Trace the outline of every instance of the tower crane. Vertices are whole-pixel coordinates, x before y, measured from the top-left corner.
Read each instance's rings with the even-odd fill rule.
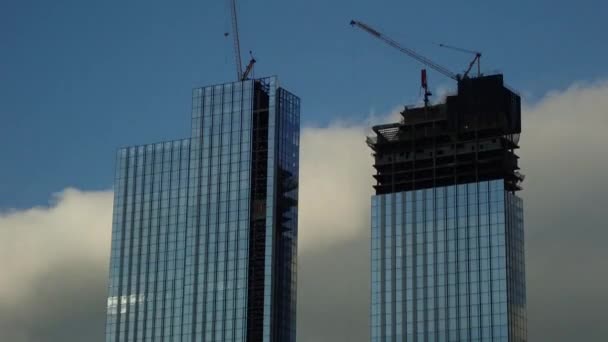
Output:
[[[480,65],[480,59],[482,55],[480,51],[474,51],[457,47],[452,46],[444,44],[439,44],[440,47],[446,48],[457,51],[461,52],[475,55],[474,59],[471,61],[467,69],[463,75],[463,78],[467,78],[469,73],[476,62],[477,64],[477,71],[478,77],[481,76]]]
[[[402,46],[394,40],[379,31],[364,23],[356,20],[351,20],[350,24],[353,26],[358,28],[383,41],[389,45],[404,53],[425,65],[431,68],[447,77],[459,82],[464,79],[468,78],[468,74],[475,63],[477,62],[479,67],[479,62],[481,55],[481,53],[448,46],[442,46],[465,52],[473,53],[476,55],[474,60],[470,64],[464,75],[457,74],[425,57],[413,50]]]
[[[230,0],[230,5],[234,47],[235,61],[236,65],[237,79],[239,81],[243,81],[248,79],[249,75],[252,71],[256,61],[251,55],[251,59],[244,72],[243,72],[241,56],[238,24],[236,0]]]

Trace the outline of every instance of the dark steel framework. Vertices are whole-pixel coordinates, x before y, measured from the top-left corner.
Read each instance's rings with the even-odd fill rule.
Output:
[[[248,304],[247,342],[263,341],[264,297],[265,253],[266,247],[266,217],[267,183],[268,171],[267,166],[268,154],[269,97],[266,88],[259,82],[254,82],[254,91],[252,124],[253,128],[251,184],[251,211],[249,250]]]
[[[253,133],[252,138],[251,203],[248,292],[247,342],[264,342],[265,276],[265,269],[267,262],[271,264],[273,277],[270,284],[273,294],[271,306],[272,320],[270,336],[272,341],[295,341],[296,279],[297,235],[298,153],[299,100],[296,96],[281,88],[277,90],[275,102],[277,116],[272,121],[271,116],[270,88],[264,79],[254,80],[254,88],[252,122]],[[269,178],[275,179],[273,196],[269,196],[267,182],[270,172],[276,173]],[[267,200],[272,197],[275,204],[271,218],[267,214]],[[269,149],[271,132],[275,137],[275,149]],[[269,157],[273,157],[278,167],[268,168]],[[267,239],[269,222],[273,227],[272,240]]]
[[[403,109],[401,122],[376,126],[372,127],[375,135],[367,138],[367,142],[374,152],[376,175],[375,194],[382,194],[504,178],[508,191],[518,191],[524,176],[519,173],[518,158],[514,151],[519,148],[518,143],[521,130],[521,101],[519,96],[504,85],[502,74],[460,80],[458,87],[458,95],[448,96],[445,102],[437,105]]]

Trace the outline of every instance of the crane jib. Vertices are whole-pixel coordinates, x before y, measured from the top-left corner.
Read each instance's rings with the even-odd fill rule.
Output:
[[[350,24],[363,30],[376,37],[383,41],[389,45],[406,54],[416,60],[440,73],[449,78],[459,81],[461,78],[460,76],[452,72],[448,69],[421,55],[415,51],[411,49],[402,46],[398,43],[389,37],[378,31],[374,29],[368,25],[359,21],[352,20]]]

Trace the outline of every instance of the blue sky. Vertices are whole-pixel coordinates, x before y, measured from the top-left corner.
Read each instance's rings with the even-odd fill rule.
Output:
[[[89,190],[110,188],[113,180],[114,153],[117,147],[185,137],[189,134],[190,96],[193,87],[234,80],[232,41],[223,36],[231,28],[225,1],[169,1],[1,0],[0,8],[0,209],[21,208],[46,204],[50,194],[71,186]],[[438,42],[481,50],[483,71],[504,71],[507,82],[532,102],[551,90],[566,88],[574,82],[607,79],[608,48],[605,43],[607,3],[603,1],[443,1],[278,1],[242,1],[239,9],[243,58],[248,50],[253,50],[258,61],[256,76],[278,74],[284,86],[303,98],[303,125],[325,125],[336,120],[360,121],[372,113],[385,113],[400,105],[417,101],[420,64],[347,25],[351,18],[357,18],[379,28],[397,40],[457,72],[466,66],[470,57],[434,46]],[[452,83],[435,72],[429,74],[432,87],[452,87]]]

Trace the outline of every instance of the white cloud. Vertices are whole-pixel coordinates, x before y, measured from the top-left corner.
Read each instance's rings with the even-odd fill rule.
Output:
[[[364,128],[353,126],[331,126],[324,128],[311,128],[303,130],[301,146],[300,179],[300,216],[299,227],[300,245],[304,248],[326,245],[337,240],[348,239],[366,226],[361,224],[368,221],[369,199],[372,193],[372,158],[365,142]]]
[[[366,233],[370,207],[370,198],[373,194],[374,173],[372,151],[366,144],[366,137],[372,133],[371,126],[378,123],[395,122],[401,119],[400,112],[403,108],[395,108],[388,115],[378,116],[372,113],[365,122],[335,122],[326,127],[303,127],[301,137],[300,183],[299,200],[299,247],[305,249],[313,249],[327,246],[340,241],[348,240],[361,233]]]
[[[603,341],[608,333],[607,327],[601,322],[608,300],[605,290],[608,286],[608,275],[605,271],[608,251],[605,244],[608,239],[606,220],[608,158],[608,81],[590,84],[577,84],[565,90],[551,93],[535,104],[526,107],[520,153],[522,170],[527,176],[522,194],[525,206],[528,308],[530,340],[572,341],[576,340]]]
[[[564,186],[596,186],[590,182],[575,182],[572,176],[582,177],[576,181],[587,180],[597,177],[599,171],[607,169],[608,154],[605,150],[607,140],[608,118],[608,81],[589,85],[575,85],[564,91],[551,93],[538,103],[524,108],[524,130],[521,143],[522,147],[521,153],[524,159],[524,169],[529,166],[529,172],[552,176],[559,174],[563,176]],[[544,177],[540,177],[534,180],[530,180],[530,186],[538,186],[544,184]]]
[[[67,189],[54,195],[49,207],[37,207],[26,210],[4,212],[0,214],[0,259],[5,261],[2,266],[4,275],[0,283],[0,305],[10,305],[20,302],[39,276],[65,264],[77,263],[101,265],[108,263],[109,245],[111,229],[112,191],[86,192],[71,189]]]

